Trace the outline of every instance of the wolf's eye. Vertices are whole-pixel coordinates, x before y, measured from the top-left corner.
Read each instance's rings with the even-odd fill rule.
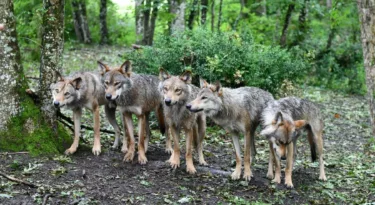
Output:
[[[162,88],[165,90],[163,91],[168,91],[168,88],[166,87]]]
[[[201,98],[202,100],[207,99],[207,98],[208,97],[204,96]]]
[[[109,83],[109,81],[105,81],[105,85],[108,85]]]
[[[69,96],[70,94],[71,93],[67,92],[63,94],[66,96]]]
[[[117,86],[121,83],[119,82],[115,82],[114,85]]]
[[[176,89],[175,92],[177,93],[181,92],[181,89]]]
[[[55,92],[58,93],[60,91],[57,89],[55,89]]]

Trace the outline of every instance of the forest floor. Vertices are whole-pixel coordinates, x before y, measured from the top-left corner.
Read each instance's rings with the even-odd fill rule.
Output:
[[[257,132],[256,140],[257,156],[252,165],[253,177],[249,183],[243,180],[234,181],[229,178],[236,162],[230,136],[217,126],[208,126],[204,147],[205,156],[208,166],[199,166],[196,159],[197,175],[186,174],[184,156],[180,167],[173,171],[166,162],[170,155],[165,152],[165,139],[157,129],[153,129],[149,149],[147,153],[148,163],[142,166],[135,161],[127,164],[122,161],[124,154],[119,150],[111,150],[111,146],[114,136],[102,133],[102,154],[95,157],[91,152],[93,132],[89,130],[82,130],[82,139],[78,151],[70,156],[59,155],[53,156],[33,157],[26,153],[12,153],[0,152],[0,172],[37,185],[33,187],[11,181],[0,175],[0,204],[168,204],[251,204],[359,204],[375,202],[375,143],[371,135],[367,104],[364,97],[349,95],[312,87],[302,87],[301,96],[317,103],[323,112],[325,126],[324,135],[325,167],[328,180],[324,182],[318,180],[319,171],[318,162],[311,163],[310,151],[305,132],[298,140],[298,155],[293,172],[294,189],[287,189],[284,184],[275,184],[266,178],[268,159],[268,141]],[[65,52],[65,69],[69,71],[76,66],[81,65],[81,59],[92,59],[91,66],[96,66],[96,60],[102,58],[107,61],[118,63],[122,60],[105,59],[106,55],[117,55],[113,52],[84,48],[79,51]],[[91,114],[86,111],[83,124],[92,125]],[[182,157],[184,155],[185,142],[181,139]],[[112,129],[103,119],[102,128]],[[153,122],[152,127],[157,128]],[[79,53],[78,58],[75,52]]]

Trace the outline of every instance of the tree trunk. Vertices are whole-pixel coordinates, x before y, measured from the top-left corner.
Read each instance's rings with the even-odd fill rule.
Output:
[[[0,3],[0,22],[3,26],[2,30],[0,30],[0,66],[1,64],[0,74],[0,130],[6,129],[7,124],[10,118],[20,113],[20,97],[18,93],[20,87],[21,87],[19,82],[22,80],[23,73],[22,66],[20,60],[20,53],[17,40],[16,23],[13,6],[13,0],[2,0]]]
[[[244,5],[244,3],[245,5],[244,0],[240,0],[240,5],[241,5],[239,14],[238,15],[233,25],[233,30],[236,30],[239,20],[241,19],[243,15],[243,11]]]
[[[287,42],[287,37],[288,27],[289,27],[292,14],[293,11],[295,7],[295,3],[293,2],[289,4],[285,18],[281,36],[280,41],[280,45],[283,47],[285,47]]]
[[[156,23],[157,16],[158,12],[159,0],[154,0],[153,3],[153,8],[151,16],[150,25],[150,33],[148,43],[147,45],[152,45],[153,43],[154,34]]]
[[[204,26],[205,26],[206,21],[207,17],[208,5],[208,0],[201,0],[201,25]]]
[[[84,43],[91,43],[91,37],[88,25],[86,14],[86,8],[85,1],[83,0],[72,0],[73,16],[75,31],[76,35],[78,40]]]
[[[331,9],[332,7],[332,0],[326,0],[326,5],[328,9]]]
[[[144,31],[144,20],[142,8],[144,0],[135,0],[135,16],[136,38],[136,42],[137,44],[141,44],[142,42],[141,43],[143,36],[142,38]]]
[[[372,128],[373,135],[375,138],[375,113],[374,96],[375,86],[374,88],[375,68],[375,0],[357,0],[357,4],[359,13],[359,17],[361,24],[361,38],[363,50],[364,65],[366,74],[367,98],[369,105],[370,117]]]
[[[56,131],[57,125],[56,116],[56,112],[51,102],[52,96],[49,88],[56,78],[56,71],[61,71],[62,67],[62,55],[64,42],[63,38],[64,24],[64,0],[43,0],[44,9],[45,11],[43,16],[42,29],[41,61],[40,66],[40,80],[39,95],[41,102],[41,109],[46,122],[47,123],[52,126],[53,130]]]
[[[214,32],[215,15],[215,0],[212,0],[211,7],[211,31]]]
[[[109,37],[108,36],[107,19],[106,21],[107,15],[107,0],[100,0],[100,16],[99,14],[100,22],[100,31],[101,37],[100,44],[108,44]]]
[[[175,32],[180,32],[185,30],[185,12],[186,4],[185,0],[170,0],[170,6],[169,4],[170,13],[175,15],[175,18],[172,20],[170,28],[171,34],[172,34]]]
[[[300,45],[304,40],[306,36],[306,32],[308,27],[307,21],[309,4],[309,0],[304,0],[304,3],[300,11],[300,13],[298,21],[298,32],[295,40],[292,44],[292,46]]]
[[[144,30],[142,44],[144,45],[148,45],[148,42],[150,34],[150,30],[149,25],[150,21],[151,7],[151,1],[153,0],[145,0],[145,8],[143,10],[143,15],[144,17],[143,24],[144,22],[143,26]]]
[[[219,8],[218,21],[217,28],[218,32],[220,32],[221,20],[222,12],[222,8],[223,0],[220,0]]]
[[[190,12],[188,20],[188,27],[191,31],[193,28],[193,26],[196,13],[197,9],[198,8],[196,8],[198,4],[198,0],[194,0],[190,9]]]

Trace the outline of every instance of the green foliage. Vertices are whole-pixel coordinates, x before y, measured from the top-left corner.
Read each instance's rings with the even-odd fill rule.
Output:
[[[302,57],[298,53],[296,49],[289,51],[276,47],[266,46],[255,43],[250,35],[245,33],[241,34],[233,32],[213,33],[203,29],[198,29],[194,31],[188,31],[171,36],[158,37],[155,41],[153,47],[145,47],[141,50],[132,52],[126,54],[126,58],[132,60],[137,72],[150,73],[157,75],[159,67],[163,67],[171,73],[176,74],[180,74],[183,70],[188,69],[192,70],[194,74],[204,78],[210,81],[219,80],[226,86],[236,87],[246,85],[260,87],[275,93],[285,79],[295,82],[301,77],[306,69],[306,65]]]

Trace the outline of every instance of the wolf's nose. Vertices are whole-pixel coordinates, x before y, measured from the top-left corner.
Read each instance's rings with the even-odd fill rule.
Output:
[[[281,160],[286,160],[286,158],[287,157],[283,156],[282,155]]]
[[[106,99],[110,100],[112,97],[112,95],[108,93],[106,95]]]
[[[191,104],[187,104],[186,107],[186,108],[190,110],[192,106]]]
[[[54,103],[53,103],[55,107],[59,107],[59,103],[60,104],[58,101],[54,101]]]
[[[170,105],[171,103],[171,99],[166,99],[164,100],[166,104],[166,105]]]

